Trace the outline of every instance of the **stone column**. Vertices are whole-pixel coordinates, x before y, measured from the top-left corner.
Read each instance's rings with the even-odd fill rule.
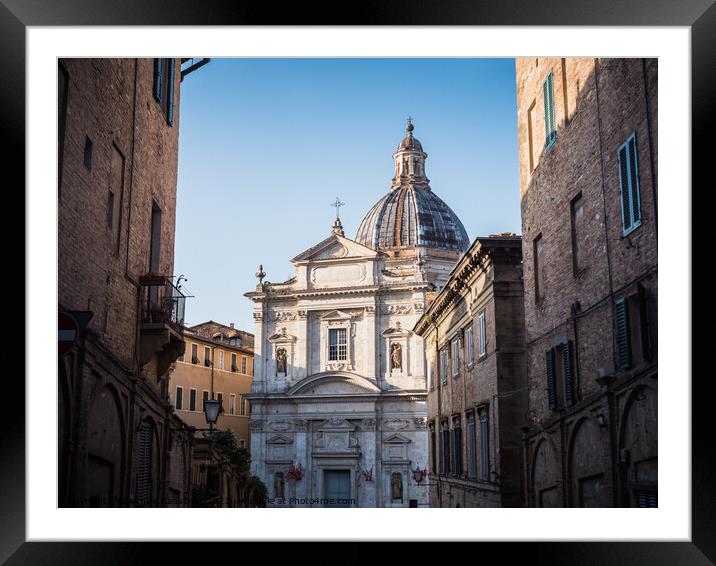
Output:
[[[308,311],[299,309],[298,311],[297,333],[295,346],[296,350],[296,370],[294,374],[294,381],[298,381],[306,377],[310,374],[310,339],[308,321]]]

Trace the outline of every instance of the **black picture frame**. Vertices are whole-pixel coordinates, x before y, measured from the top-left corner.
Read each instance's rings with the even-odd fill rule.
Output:
[[[319,4],[295,3],[277,10],[273,3],[241,2],[222,0],[155,2],[144,0],[1,0],[0,5],[0,42],[3,64],[0,110],[6,141],[5,160],[24,183],[25,147],[25,44],[27,26],[98,25],[346,25],[458,25],[687,26],[691,29],[692,81],[692,177],[706,179],[706,169],[712,161],[708,134],[714,131],[713,104],[716,99],[716,7],[713,0],[685,0],[670,2],[647,0],[561,0],[508,0],[481,4],[456,0],[414,2],[409,0],[382,1],[372,0],[350,5],[350,11],[338,2],[328,9]],[[692,534],[690,542],[565,542],[483,543],[475,559],[495,557],[508,564],[525,553],[532,564],[624,564],[637,565],[716,564],[716,465],[712,437],[710,371],[692,382]],[[25,542],[25,411],[23,403],[11,401],[25,398],[23,381],[6,373],[3,409],[0,520],[0,560],[11,565],[28,564],[127,563],[152,556],[148,543],[91,543]],[[692,221],[692,258],[706,259],[707,236],[697,232],[709,223]],[[186,545],[163,545],[160,561],[186,560]],[[693,322],[691,330],[694,352],[705,352],[707,332],[699,333]],[[346,560],[364,563],[376,555],[362,547],[344,555]],[[692,296],[710,297],[706,290],[708,277],[693,277]],[[295,554],[295,550],[281,550],[273,546],[270,563]],[[334,562],[337,556],[325,550],[313,560]],[[251,550],[241,551],[242,560],[258,559]],[[663,379],[689,380],[691,375],[664,375]],[[705,261],[692,264],[703,272]],[[688,192],[691,187],[666,188]],[[409,554],[402,554],[401,560],[410,560]]]

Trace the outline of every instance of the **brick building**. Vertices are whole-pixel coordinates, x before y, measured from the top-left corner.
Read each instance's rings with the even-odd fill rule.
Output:
[[[526,405],[526,380],[521,252],[520,236],[503,234],[477,238],[454,268],[447,282],[414,327],[414,331],[424,338],[428,371],[428,406],[430,507],[518,507],[523,505],[521,429],[523,425]]]
[[[253,371],[253,334],[234,328],[233,323],[228,326],[211,321],[185,328],[183,333],[186,344],[185,353],[179,357],[171,374],[169,391],[170,401],[179,416],[190,426],[201,429],[207,427],[203,404],[204,399],[217,399],[222,401],[223,410],[215,426],[220,430],[230,429],[234,434],[239,447],[249,449],[249,409],[246,397],[250,393]]]
[[[58,308],[80,322],[79,340],[59,361],[59,506],[142,505],[186,504],[190,481],[192,435],[168,404],[167,369],[185,349],[181,333],[184,299],[172,280],[173,271],[180,84],[185,72],[179,59],[61,59],[58,63],[58,238]]]
[[[561,59],[525,58],[516,60],[521,209],[522,213],[526,336],[529,393],[524,442],[525,485],[529,506],[655,506],[657,501],[657,65],[656,59]]]

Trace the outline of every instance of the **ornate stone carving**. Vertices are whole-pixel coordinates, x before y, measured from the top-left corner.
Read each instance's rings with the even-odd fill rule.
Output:
[[[291,425],[290,421],[273,421],[269,423],[268,428],[275,431],[286,431],[290,429]]]
[[[381,310],[382,314],[411,314],[413,311],[413,305],[407,304],[395,304],[391,305],[383,305]]]
[[[372,305],[370,305],[365,307],[365,314],[368,316],[375,316],[376,311],[376,307]]]
[[[396,342],[391,345],[391,350],[390,354],[391,360],[391,369],[400,371],[402,368],[402,346]]]
[[[418,418],[414,418],[414,422],[416,430],[425,430],[427,427],[427,419],[423,417],[416,417]]]
[[[375,430],[375,420],[371,418],[366,418],[362,420],[361,424],[361,428],[362,430],[371,431]]]
[[[303,419],[299,419],[294,421],[294,427],[296,431],[306,431],[308,427],[308,421]]]
[[[292,321],[297,319],[298,315],[297,311],[277,311],[272,313],[272,320],[277,321]]]
[[[287,369],[286,365],[287,357],[286,348],[278,348],[276,351],[276,369],[277,373],[281,373],[285,375],[287,373]]]
[[[254,321],[257,322],[261,322],[263,319],[263,313],[259,312],[254,312],[253,315]]]
[[[307,318],[308,314],[308,311],[306,310],[297,310],[298,318],[302,320]]]
[[[255,420],[251,420],[250,423],[250,427],[252,431],[261,431],[263,428],[263,421]]]
[[[397,418],[388,418],[390,419],[385,419],[384,423],[385,427],[391,430],[403,430],[409,427],[409,421],[405,419]]]

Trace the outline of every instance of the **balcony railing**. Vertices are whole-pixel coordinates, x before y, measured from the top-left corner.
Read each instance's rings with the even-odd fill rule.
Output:
[[[141,315],[143,323],[163,323],[174,327],[179,331],[183,325],[185,318],[185,301],[191,295],[186,295],[174,285],[170,277],[152,274],[141,277],[139,281],[142,288],[142,310]]]

